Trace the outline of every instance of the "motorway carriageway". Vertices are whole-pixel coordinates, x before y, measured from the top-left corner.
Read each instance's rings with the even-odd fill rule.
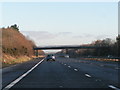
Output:
[[[100,61],[84,60],[69,58],[62,58],[58,57],[57,56],[56,61],[47,61],[42,58],[37,58],[31,61],[16,65],[3,69],[2,76],[3,81],[2,82],[2,89],[4,90],[11,89],[9,90],[20,88],[30,88],[28,89],[34,88],[38,88],[36,89],[43,88],[86,88],[93,89],[98,88],[114,90],[120,90],[119,88],[120,88],[118,84],[118,70],[120,69],[117,62],[108,62]]]

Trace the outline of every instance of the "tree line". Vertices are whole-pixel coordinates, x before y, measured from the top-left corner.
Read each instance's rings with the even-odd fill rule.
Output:
[[[61,53],[65,53],[72,57],[87,57],[85,56],[90,57],[94,56],[99,57],[104,57],[102,56],[107,57],[105,56],[110,57],[120,57],[120,52],[119,54],[120,48],[120,36],[119,34],[116,38],[116,41],[113,42],[112,39],[108,38],[101,40],[97,40],[89,44],[83,45],[86,46],[109,46],[105,48],[101,48],[87,49],[71,49],[65,50],[67,49],[62,50]]]
[[[19,26],[16,24],[12,25],[9,27],[10,26],[6,27],[9,29],[9,28],[19,31]],[[4,29],[5,29],[5,27],[1,28]]]

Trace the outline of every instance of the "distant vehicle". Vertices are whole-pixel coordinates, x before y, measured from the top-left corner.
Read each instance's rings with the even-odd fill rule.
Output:
[[[88,55],[88,57],[93,57],[90,55]]]
[[[111,55],[106,56],[109,58],[110,58],[114,57]]]
[[[71,58],[70,57],[69,55],[59,55],[59,57]]]
[[[53,55],[47,55],[46,60],[48,61],[52,61],[50,60],[55,61],[55,56]]]
[[[69,58],[69,55],[65,55],[66,58]]]

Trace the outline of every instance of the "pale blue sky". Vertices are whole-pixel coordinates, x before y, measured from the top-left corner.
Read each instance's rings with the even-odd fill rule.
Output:
[[[13,24],[18,24],[21,32],[28,36],[35,41],[38,46],[51,45],[78,45],[84,43],[89,43],[93,41],[98,39],[109,38],[114,38],[117,36],[118,32],[118,3],[116,2],[55,2],[45,2],[47,3],[39,2],[26,2],[20,3],[12,2],[10,3],[2,3],[2,23],[1,27],[5,26],[3,27],[9,26]]]

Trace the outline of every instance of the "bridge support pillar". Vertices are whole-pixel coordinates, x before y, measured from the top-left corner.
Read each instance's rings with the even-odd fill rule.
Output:
[[[68,49],[64,50],[66,51],[65,54],[68,54]]]
[[[38,50],[35,50],[35,56],[38,57]]]

